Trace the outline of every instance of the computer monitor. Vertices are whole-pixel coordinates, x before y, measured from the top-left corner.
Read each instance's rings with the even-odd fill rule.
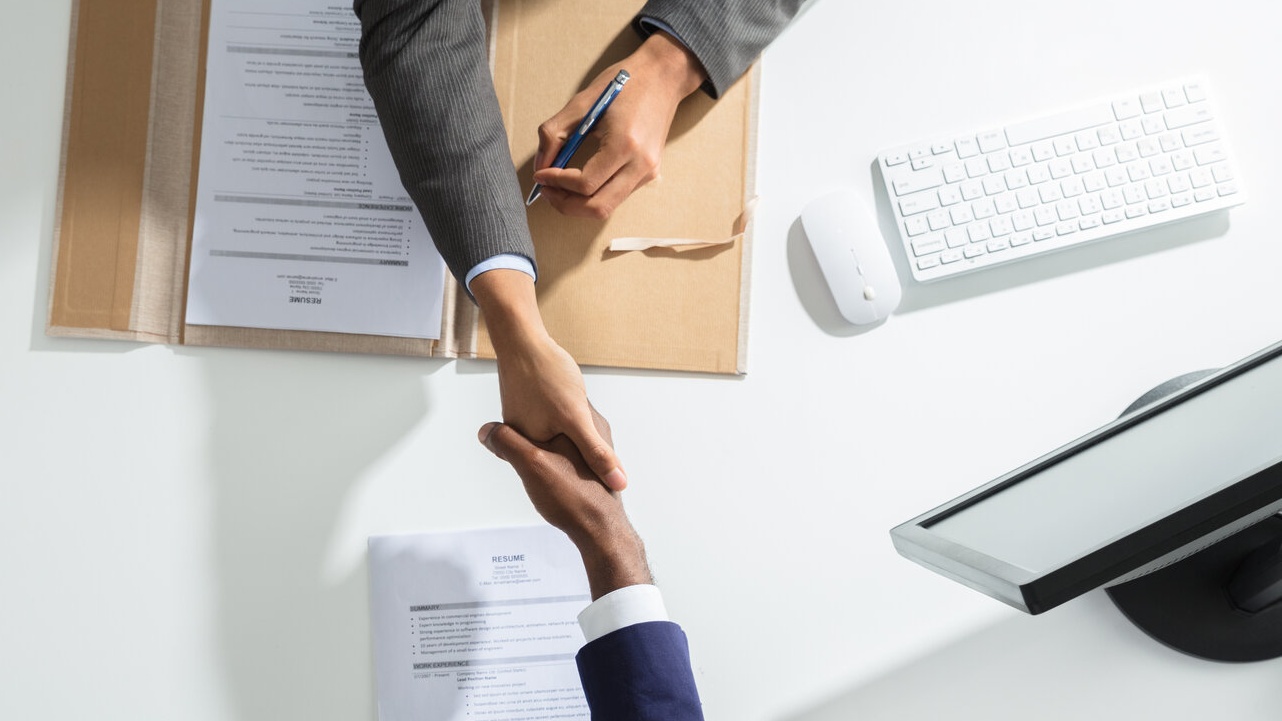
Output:
[[[1203,658],[1242,661],[1282,657],[1282,487],[1282,346],[1281,342],[1219,370],[1188,374],[1149,391],[1113,422],[892,530],[893,545],[907,558],[1030,614],[1040,613],[1102,586],[1128,617],[1150,635],[1175,648]]]

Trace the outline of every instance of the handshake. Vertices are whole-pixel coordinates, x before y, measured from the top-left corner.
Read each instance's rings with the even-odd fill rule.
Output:
[[[643,543],[625,514],[619,492],[606,487],[570,439],[561,434],[546,442],[533,442],[509,425],[493,422],[480,428],[479,439],[489,450],[514,468],[536,510],[547,522],[567,534],[582,556],[593,601],[578,617],[587,642],[575,656],[584,693],[594,721],[703,721],[701,706],[691,667],[686,636],[679,626],[669,621],[648,567]],[[609,424],[592,408],[592,422],[605,442],[613,444]]]

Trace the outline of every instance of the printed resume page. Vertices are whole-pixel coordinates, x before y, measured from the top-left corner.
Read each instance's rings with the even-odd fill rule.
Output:
[[[400,181],[363,82],[357,51],[361,29],[349,3],[308,0],[214,0],[211,7],[204,111],[186,321],[192,324],[358,333],[438,339],[446,268]]]
[[[451,533],[376,536],[369,539],[372,631],[380,721],[531,721],[535,719],[590,720],[574,658],[584,639],[576,617],[591,601],[580,554],[564,534],[549,525]]]

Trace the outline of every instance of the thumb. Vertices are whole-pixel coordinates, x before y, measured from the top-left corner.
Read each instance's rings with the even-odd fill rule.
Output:
[[[490,422],[483,425],[478,432],[478,440],[497,457],[505,461],[511,461],[517,454],[531,449],[532,445],[528,440],[513,428],[505,424],[497,422]]]
[[[597,433],[594,427],[578,427],[572,434],[568,434],[589,467],[611,491],[621,491],[626,488],[628,481],[616,454],[608,442]]]

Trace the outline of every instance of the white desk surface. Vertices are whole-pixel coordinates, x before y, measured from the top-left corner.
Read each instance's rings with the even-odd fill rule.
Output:
[[[1271,214],[1282,194],[1278,124],[1282,99],[1274,73],[1282,62],[1271,5],[1264,2],[852,2],[819,0],[766,52],[763,80],[749,374],[742,379],[591,370],[588,392],[611,420],[634,485],[625,496],[673,615],[687,630],[710,720],[1191,718],[1276,719],[1282,706],[1281,661],[1239,666],[1203,662],[1169,651],[1130,626],[1098,591],[1041,617],[1027,617],[896,556],[889,528],[1110,419],[1147,388],[1185,371],[1224,364],[1282,338],[1282,247]],[[44,337],[70,0],[3,1],[0,46],[5,111],[0,113],[0,710],[4,719],[372,720],[373,716],[364,544],[367,534],[536,522],[514,475],[474,441],[475,428],[499,415],[494,367],[488,363],[154,346]],[[879,149],[941,133],[972,129],[1196,72],[1210,75],[1249,201],[1223,215],[925,288],[908,285],[902,309],[883,326],[859,334],[841,322],[796,220],[806,202],[835,186],[849,185],[875,204],[872,164]]]

